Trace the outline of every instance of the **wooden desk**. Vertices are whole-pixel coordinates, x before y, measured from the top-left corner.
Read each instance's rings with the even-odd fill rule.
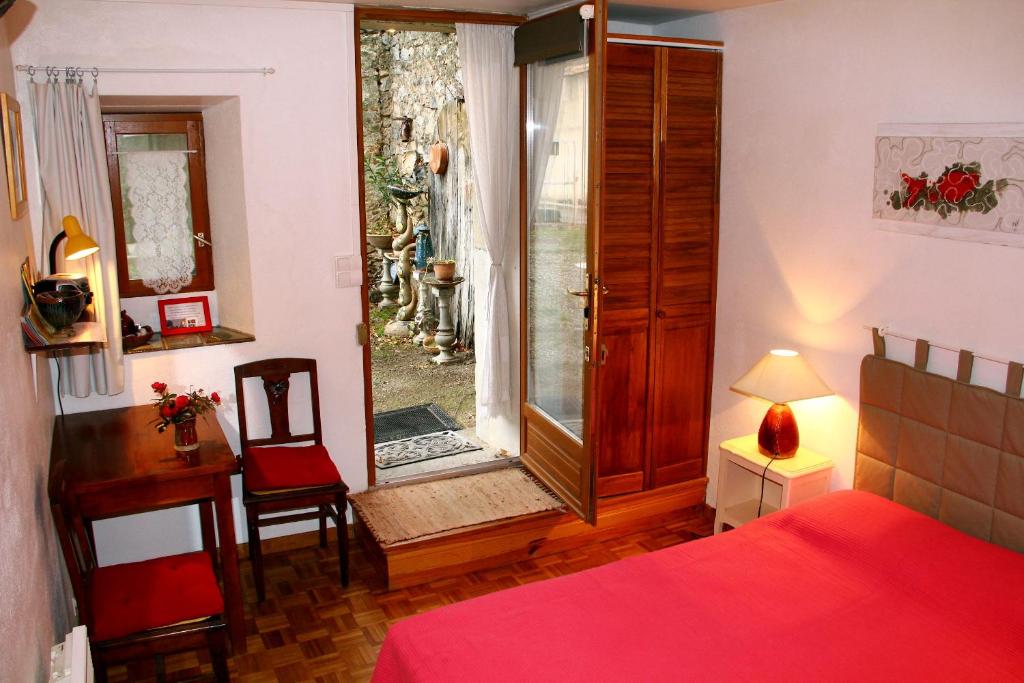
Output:
[[[90,521],[159,509],[192,504],[199,506],[203,545],[217,566],[216,542],[213,527],[215,506],[217,531],[220,539],[220,573],[222,578],[227,622],[234,652],[245,652],[245,627],[232,508],[230,476],[238,471],[238,463],[215,417],[199,418],[197,427],[201,446],[194,454],[194,464],[188,464],[174,451],[172,429],[159,434],[155,427],[156,410],[151,406],[136,407],[73,414],[56,418],[53,432],[50,491],[60,490],[53,478],[63,472],[64,487],[73,496],[82,516]],[[62,461],[64,466],[55,469],[54,464]]]

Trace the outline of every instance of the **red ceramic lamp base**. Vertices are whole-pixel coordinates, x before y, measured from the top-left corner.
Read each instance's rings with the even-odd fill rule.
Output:
[[[793,457],[797,452],[799,445],[799,434],[794,414],[787,404],[774,403],[768,410],[760,426],[758,433],[758,441],[759,451],[766,456],[782,459]]]

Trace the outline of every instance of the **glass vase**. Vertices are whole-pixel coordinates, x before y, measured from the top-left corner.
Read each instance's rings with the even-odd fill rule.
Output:
[[[193,418],[181,422],[175,423],[174,436],[174,447],[177,451],[187,453],[195,450],[199,448],[199,443],[196,426],[196,420]]]

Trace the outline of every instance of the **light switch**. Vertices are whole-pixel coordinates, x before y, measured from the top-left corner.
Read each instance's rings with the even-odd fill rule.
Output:
[[[336,288],[343,288],[358,287],[362,285],[362,267],[358,257],[352,255],[334,256],[334,273]]]

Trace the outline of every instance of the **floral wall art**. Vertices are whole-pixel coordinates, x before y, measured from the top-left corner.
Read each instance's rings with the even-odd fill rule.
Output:
[[[1024,247],[1024,125],[980,124],[887,124],[879,126],[875,144],[875,163],[873,215],[882,229],[960,240]]]

